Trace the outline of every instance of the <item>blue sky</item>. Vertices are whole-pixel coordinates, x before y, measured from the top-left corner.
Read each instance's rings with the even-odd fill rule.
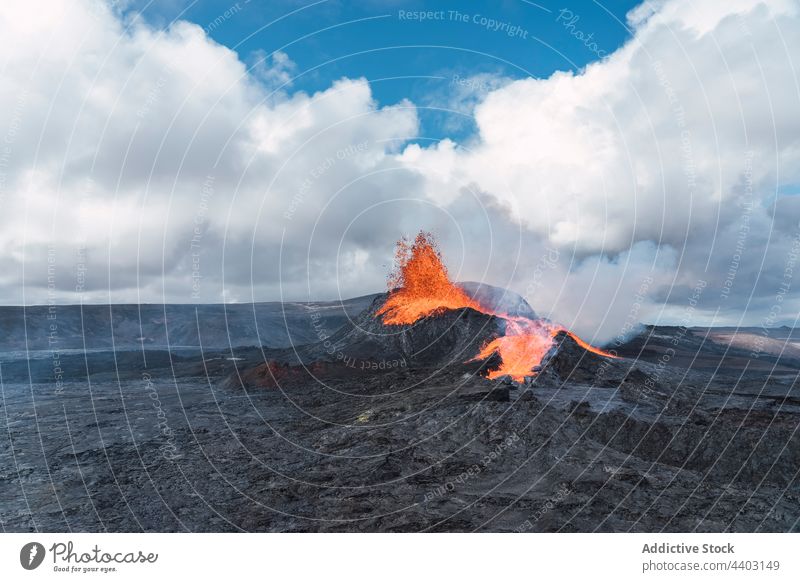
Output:
[[[544,79],[560,69],[576,71],[605,54],[610,54],[630,37],[624,15],[638,3],[628,0],[603,6],[597,3],[531,2],[523,0],[459,2],[451,1],[368,1],[351,4],[335,0],[262,2],[257,0],[209,0],[189,2],[148,2],[137,0],[127,10],[136,10],[155,27],[164,27],[177,18],[197,23],[216,41],[239,53],[241,60],[251,65],[262,55],[282,50],[297,65],[292,89],[310,92],[326,90],[334,79],[366,77],[370,82],[374,96],[381,106],[396,103],[407,97],[418,106],[424,138],[462,137],[472,129],[469,118],[437,111],[436,96],[451,94],[452,79],[478,75],[515,79],[531,76]],[[434,18],[417,19],[409,13],[425,12]],[[490,30],[489,18],[499,23],[498,30]],[[588,42],[580,40],[579,33],[593,38]]]

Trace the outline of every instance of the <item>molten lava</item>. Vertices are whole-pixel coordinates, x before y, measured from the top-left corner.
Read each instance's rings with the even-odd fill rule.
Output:
[[[533,375],[533,367],[539,364],[553,345],[553,339],[559,330],[543,321],[534,321],[519,317],[507,319],[506,335],[495,339],[484,345],[476,357],[469,361],[481,360],[485,359],[496,353],[500,355],[502,362],[499,368],[488,371],[487,377],[491,379],[507,375],[518,381],[522,381],[527,376]]]
[[[507,375],[518,381],[535,374],[533,368],[539,364],[554,343],[554,338],[560,331],[564,331],[586,350],[607,357],[616,357],[609,353],[593,347],[562,327],[543,320],[532,320],[528,318],[499,313],[478,303],[450,280],[434,238],[430,233],[420,232],[412,243],[404,238],[398,242],[395,256],[396,268],[388,280],[390,292],[388,298],[377,312],[377,316],[383,316],[383,323],[389,325],[412,324],[422,318],[448,310],[468,308],[501,318],[506,322],[505,335],[487,342],[471,361],[485,359],[496,353],[501,357],[500,367],[487,373],[490,379]]]
[[[411,324],[421,318],[446,310],[452,310],[469,307],[482,312],[486,312],[483,308],[450,280],[433,236],[429,233],[420,232],[412,243],[404,239],[398,242],[395,256],[396,270],[389,276],[388,285],[391,291],[387,300],[377,313],[384,316],[383,323],[392,325]]]

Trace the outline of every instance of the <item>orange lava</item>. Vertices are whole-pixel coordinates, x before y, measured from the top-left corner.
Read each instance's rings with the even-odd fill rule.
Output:
[[[565,332],[580,346],[586,350],[601,356],[612,358],[617,358],[617,356],[607,351],[597,348],[586,342],[580,338],[576,335],[564,329]]]
[[[488,371],[487,377],[492,379],[507,375],[517,381],[522,381],[525,377],[534,375],[532,368],[542,362],[543,358],[553,345],[553,338],[560,330],[542,321],[534,321],[519,317],[507,319],[506,335],[495,339],[487,343],[471,361],[486,359],[496,352],[500,355],[502,362],[497,369]]]
[[[470,298],[462,289],[451,282],[434,239],[430,233],[420,232],[413,242],[403,239],[398,242],[395,259],[397,268],[389,277],[389,288],[393,289],[384,305],[376,313],[383,316],[383,323],[392,325],[411,324],[419,319],[441,311],[469,307],[480,311],[484,311],[479,304]]]
[[[535,375],[533,368],[538,365],[554,343],[554,338],[560,331],[564,331],[586,350],[605,357],[616,356],[592,346],[562,327],[543,320],[535,320],[496,312],[481,305],[470,297],[450,280],[434,238],[430,233],[420,232],[412,242],[405,239],[398,241],[395,259],[397,269],[389,276],[388,283],[390,291],[388,298],[377,312],[385,325],[398,325],[411,324],[422,318],[447,310],[470,308],[483,313],[500,317],[506,321],[505,335],[487,342],[471,361],[486,359],[496,352],[501,356],[501,365],[495,370],[490,370],[487,375],[491,379],[507,375],[519,382],[526,377]]]

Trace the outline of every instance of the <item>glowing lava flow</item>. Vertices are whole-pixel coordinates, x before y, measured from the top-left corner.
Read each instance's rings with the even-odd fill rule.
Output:
[[[518,381],[522,381],[527,376],[533,375],[532,368],[540,363],[548,351],[553,345],[553,339],[560,329],[543,321],[535,321],[519,317],[507,318],[506,335],[495,339],[484,345],[476,357],[469,361],[482,360],[488,358],[494,353],[498,353],[502,360],[500,367],[487,373],[487,377],[491,379],[507,375]]]
[[[402,240],[398,242],[395,259],[397,268],[388,279],[390,292],[388,298],[377,312],[377,316],[383,316],[383,323],[389,325],[412,324],[421,318],[447,310],[471,308],[482,313],[499,317],[506,321],[505,335],[488,342],[471,361],[486,359],[494,353],[499,353],[502,362],[499,368],[488,372],[488,378],[495,378],[507,375],[520,382],[526,377],[534,375],[533,368],[541,363],[544,356],[553,345],[555,336],[562,331],[568,334],[584,349],[606,357],[616,357],[607,352],[593,347],[562,327],[543,320],[535,320],[496,312],[483,306],[471,298],[459,287],[450,280],[433,236],[429,233],[420,232],[413,242]]]
[[[488,342],[471,361],[482,360],[497,352],[501,357],[502,363],[498,369],[488,371],[487,377],[492,379],[506,375],[517,381],[522,381],[525,377],[535,375],[532,369],[539,364],[553,345],[555,337],[563,331],[585,350],[605,357],[616,358],[613,354],[594,347],[563,327],[541,320],[532,320],[521,317],[510,317],[506,315],[497,315],[507,320],[506,335]]]

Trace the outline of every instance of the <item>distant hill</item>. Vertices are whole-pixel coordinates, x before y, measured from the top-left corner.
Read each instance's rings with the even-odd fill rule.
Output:
[[[329,335],[370,306],[378,293],[340,301],[318,302],[269,302],[226,304],[135,304],[32,306],[0,306],[0,351],[32,351],[58,349],[126,349],[177,347],[200,347],[207,349],[260,345],[272,349],[317,342],[325,335]],[[510,291],[484,284],[465,282],[461,286],[477,300],[510,313],[535,317],[534,312],[522,297]]]
[[[19,307],[11,306],[0,307],[0,351],[65,349],[116,349],[177,347],[203,347],[211,350],[233,346],[262,345],[266,347],[281,347],[318,341],[321,334],[331,334],[370,305],[376,294],[340,301],[311,303],[295,302],[275,302],[232,304],[161,304],[71,305]]]

